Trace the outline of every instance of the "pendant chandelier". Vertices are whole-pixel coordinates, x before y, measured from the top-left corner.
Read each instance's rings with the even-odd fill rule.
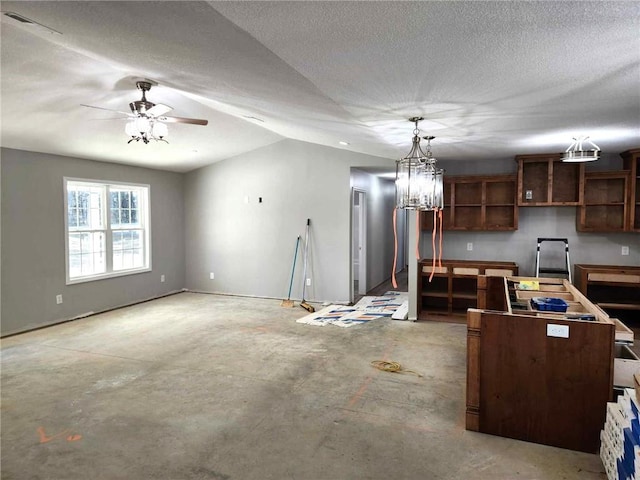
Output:
[[[420,146],[420,132],[418,124],[422,117],[413,117],[408,120],[415,124],[411,150],[405,157],[396,162],[396,208],[425,211],[430,210],[440,210],[444,207],[443,188],[443,179],[444,171],[436,167],[436,159],[432,156],[430,142],[436,137],[428,136],[423,138],[427,141],[427,152],[425,153]]]
[[[589,140],[589,136],[585,137],[581,137],[573,138],[573,142],[566,150],[562,158],[562,162],[586,162],[597,161],[600,156],[600,149],[596,144]],[[583,142],[588,142],[593,148],[585,150],[583,148]]]

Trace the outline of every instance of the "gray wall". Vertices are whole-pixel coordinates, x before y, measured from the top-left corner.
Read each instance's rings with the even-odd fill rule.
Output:
[[[354,168],[351,172],[351,186],[366,192],[367,203],[366,207],[367,217],[367,289],[369,290],[377,286],[391,277],[393,265],[394,248],[393,229],[393,211],[395,207],[395,187],[394,182]],[[401,212],[397,220],[398,240],[398,255],[396,271],[401,270],[405,264],[404,255],[404,216]]]
[[[2,221],[0,225],[1,305],[2,331],[4,335],[159,296],[183,288],[199,291],[282,298],[286,297],[296,236],[304,237],[306,218],[312,218],[309,271],[313,283],[307,290],[306,299],[318,301],[348,302],[350,297],[351,187],[356,186],[368,191],[368,280],[373,287],[389,277],[393,253],[390,216],[393,209],[393,184],[351,168],[385,166],[393,169],[393,160],[369,156],[292,140],[285,141],[185,174],[181,174],[2,148],[0,167]],[[65,286],[63,183],[64,176],[151,184],[152,248],[152,272]],[[592,234],[575,232],[575,207],[543,208],[520,208],[520,227],[516,232],[445,232],[444,258],[517,261],[524,275],[532,274],[535,256],[535,239],[539,236],[569,237],[572,263],[640,265],[640,234]],[[516,173],[514,160],[486,162],[440,162],[449,175]],[[292,299],[302,297],[302,261],[299,255]],[[589,169],[618,169],[622,164],[615,155],[598,162]],[[422,257],[430,256],[430,238],[426,232],[421,240]],[[620,256],[620,246],[630,246],[630,256]],[[65,303],[56,306],[55,295],[62,294]],[[412,251],[407,251],[406,264],[414,263]],[[466,243],[472,242],[475,250],[467,252]],[[160,283],[160,274],[166,275],[166,283]]]
[[[1,179],[1,248],[2,334],[4,335],[132,303],[182,289],[184,285],[184,240],[183,175],[142,168],[2,148]],[[65,176],[100,180],[136,182],[149,184],[152,232],[152,271],[144,273],[65,286],[65,253],[63,196],[63,180]],[[58,293],[63,295],[63,304],[56,306],[55,297]],[[166,282],[160,283],[160,274],[166,275]]]
[[[350,291],[350,167],[367,166],[394,166],[393,160],[369,156],[292,140],[285,140],[235,158],[229,159],[186,174],[185,183],[186,269],[186,286],[189,290],[282,298],[286,298],[296,237],[304,234],[306,219],[311,218],[311,234],[309,258],[309,272],[312,282],[305,295],[307,300],[317,301],[348,302]],[[302,292],[302,261],[298,262],[292,298],[300,299]],[[209,280],[210,271],[215,274],[214,280]]]
[[[553,237],[568,238],[572,265],[576,263],[623,265],[635,266],[640,265],[640,236],[636,233],[584,233],[576,231],[576,207],[520,207],[519,212],[519,229],[512,232],[478,232],[448,231],[444,232],[443,258],[452,259],[497,260],[518,262],[521,275],[534,275],[535,268],[536,241],[538,237]],[[517,172],[517,163],[511,160],[486,162],[439,162],[448,175],[507,174]],[[622,168],[622,161],[618,155],[607,155],[595,163],[586,165],[587,171],[596,170],[617,170]],[[565,254],[557,249],[558,244],[549,243],[542,246],[551,264],[564,259],[557,254]],[[421,252],[423,257],[431,258],[431,240],[426,231],[422,236]],[[627,257],[621,255],[621,246],[629,246],[630,253]],[[473,243],[473,251],[467,251],[467,242]]]

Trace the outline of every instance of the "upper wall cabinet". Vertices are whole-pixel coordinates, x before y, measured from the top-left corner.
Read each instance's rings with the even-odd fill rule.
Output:
[[[621,155],[623,162],[624,169],[629,170],[630,174],[629,195],[629,230],[631,231],[640,232],[640,148],[623,152]]]
[[[445,195],[445,207],[443,217],[443,229],[448,230],[466,230],[487,231],[516,230],[518,226],[518,212],[516,202],[516,177],[512,175],[496,175],[494,176],[453,176],[445,177],[444,191]],[[422,229],[429,230],[433,229],[433,212],[422,212]]]
[[[581,183],[584,176],[584,163],[563,163],[561,159],[562,153],[552,154],[518,155],[514,158],[518,163],[518,181],[517,202],[518,206],[576,206],[582,204],[581,192],[582,193]]]
[[[582,185],[584,190],[583,194],[584,204],[578,208],[576,230],[583,232],[619,232],[628,231],[629,205],[628,199],[629,187],[629,170],[616,171],[590,172],[585,173]]]

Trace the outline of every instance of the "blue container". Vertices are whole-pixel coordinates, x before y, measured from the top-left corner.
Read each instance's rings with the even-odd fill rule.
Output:
[[[542,311],[566,312],[568,305],[564,300],[559,298],[541,297],[532,297],[531,300],[531,304],[534,309]]]

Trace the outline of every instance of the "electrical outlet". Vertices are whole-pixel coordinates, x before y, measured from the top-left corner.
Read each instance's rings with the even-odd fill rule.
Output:
[[[311,286],[311,278],[307,278],[306,281],[306,286]]]
[[[214,273],[212,272],[210,272],[209,276],[210,280],[214,280]]]
[[[629,247],[627,246],[622,246],[621,249],[621,255],[629,255]]]
[[[528,200],[532,200],[533,198],[533,194],[532,190],[526,190],[525,195],[525,199]]]
[[[467,245],[467,251],[472,251],[473,249],[473,244],[472,242],[468,242]]]
[[[569,326],[567,325],[547,324],[547,337],[569,338]]]
[[[63,299],[61,294],[57,294],[59,295],[56,295],[56,304],[61,304],[63,303]]]
[[[160,281],[163,282],[165,282],[165,276],[163,273],[160,277]]]

